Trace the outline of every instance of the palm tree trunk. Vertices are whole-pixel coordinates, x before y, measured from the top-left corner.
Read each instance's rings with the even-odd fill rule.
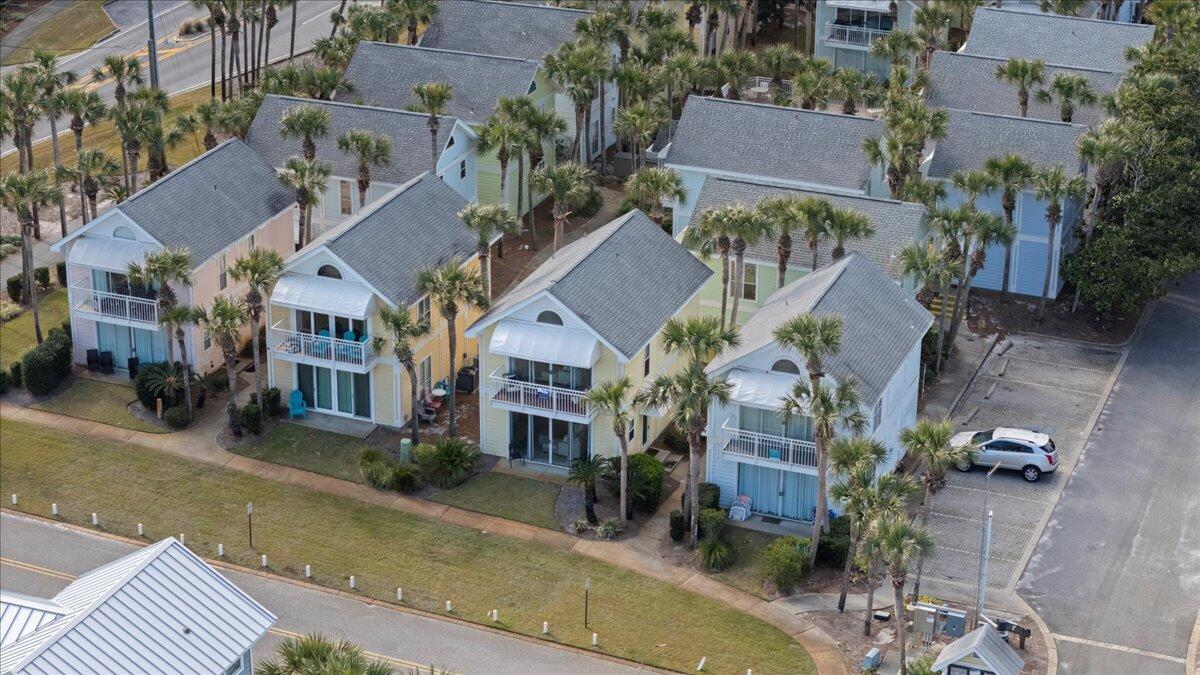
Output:
[[[256,399],[261,409],[265,409],[263,394],[262,372],[263,368],[260,359],[260,343],[259,324],[262,317],[256,312],[250,315],[250,320],[252,335],[252,354],[251,359],[254,366],[255,372]]]
[[[522,218],[524,203],[524,199],[525,191],[524,187],[525,181],[525,152],[523,148],[518,151],[518,156],[517,209],[516,211],[518,219]]]
[[[896,626],[899,648],[899,662],[901,675],[907,675],[906,650],[906,628],[905,611],[903,603],[903,588],[904,582],[902,577],[898,584],[893,579],[894,595],[894,613],[897,621]]]
[[[856,558],[859,545],[860,534],[857,527],[853,527],[851,533],[851,537],[843,572],[838,604],[838,612],[844,612],[854,560]]]
[[[618,440],[621,454],[620,459],[619,493],[620,499],[620,517],[622,524],[627,526],[629,522],[628,481],[628,441],[627,432],[623,427],[618,435]]]
[[[698,493],[700,452],[700,430],[694,429],[688,432],[689,452],[688,483],[687,490],[690,527],[690,547],[695,549],[699,540],[698,516],[699,512]]]
[[[1010,243],[1005,245],[1005,252],[1002,279],[1001,302],[1007,303],[1009,300],[1009,288],[1011,272],[1012,253],[1013,245]],[[1011,219],[1009,223],[1011,226]]]
[[[438,154],[438,143],[437,139],[439,126],[439,122],[437,116],[430,116],[428,124],[431,134],[431,169],[436,175],[436,167]]]
[[[721,325],[723,329],[726,325],[726,312],[730,288],[729,270],[730,260],[727,253],[721,253],[721,260],[722,283],[721,304]]]
[[[185,404],[189,421],[193,415],[193,404],[191,396],[190,369],[188,362],[186,347],[185,334],[182,325],[176,327],[175,334],[180,352],[183,369],[183,384],[185,400]]]
[[[29,306],[33,317],[36,341],[40,344],[43,340],[38,309],[36,289],[33,274],[33,261],[32,254],[33,246],[31,238],[33,226],[31,221],[27,220],[21,223],[22,243],[22,268],[24,280],[24,298]]]
[[[973,267],[967,275],[965,281],[962,281],[956,295],[955,307],[952,316],[951,326],[948,339],[952,350],[960,324],[965,315],[965,304],[970,292],[970,288],[976,271]]]
[[[810,271],[817,271],[818,250],[818,246],[814,243],[809,246],[811,253],[811,266]]]
[[[791,251],[791,240],[790,236],[782,233],[777,242],[777,288],[782,288],[785,284],[788,267]]]
[[[565,218],[556,204],[552,212],[554,222],[553,245],[552,255],[557,253],[563,244],[565,225]]]
[[[337,17],[344,17],[344,15],[347,0],[341,0],[339,7],[336,14]],[[332,23],[332,28],[329,37],[331,38],[335,36],[340,22],[335,19]]]
[[[935,375],[940,375],[940,370],[942,365],[945,331],[945,318],[949,297],[949,280],[947,279],[942,283],[940,291],[942,299],[938,322],[936,349]]]
[[[584,121],[583,107],[576,103],[575,110],[575,125],[576,129],[572,143],[571,150],[571,156],[577,159],[580,159],[580,147]]]
[[[234,344],[221,345],[227,372],[229,399],[227,406],[228,421],[231,433],[235,436],[240,436],[242,432],[238,417],[236,370],[236,350]]]
[[[733,297],[730,315],[730,327],[736,327],[739,322],[738,314],[741,297],[743,293],[744,275],[744,250],[738,250],[735,254],[735,274],[734,287],[735,291]]]
[[[130,197],[134,196],[137,192],[137,180],[138,166],[139,152],[131,149],[129,152],[130,166]]]
[[[817,463],[817,493],[816,510],[814,514],[813,529],[810,544],[809,556],[810,568],[814,565],[822,534],[827,528],[827,466],[828,462],[826,446],[826,440],[822,434],[814,434]],[[812,391],[816,390],[818,378],[814,378]]]
[[[608,168],[606,148],[605,119],[606,83],[602,81],[599,84],[600,101],[599,118],[599,126],[601,169],[601,175],[607,175],[607,166]],[[636,170],[636,155],[633,161],[635,161],[634,170]]]
[[[53,160],[55,167],[61,165],[61,159],[60,146],[58,137],[56,116],[53,114],[48,115],[51,133],[52,149]],[[60,192],[57,201],[60,220],[60,230],[63,237],[67,236],[67,229],[65,209],[65,199],[61,193],[61,181],[58,173],[56,170],[54,178],[56,190]]]
[[[875,571],[876,563],[873,558],[867,563],[867,586],[868,584],[866,609],[863,633],[867,637],[871,636],[872,630],[873,615],[874,611],[873,608],[876,578]]]
[[[419,421],[418,412],[421,408],[421,402],[419,393],[416,369],[412,357],[401,361],[407,373],[410,386],[410,403],[411,405],[410,436],[414,448],[419,444]]]
[[[480,265],[481,280],[483,286],[484,296],[490,301],[492,297],[491,292],[490,250],[488,246],[484,245],[479,247],[478,254]]]
[[[305,216],[303,220],[304,229],[303,246],[310,242],[311,242],[313,229],[312,222],[312,206],[311,202],[306,204],[305,209]]]
[[[88,192],[88,200],[90,207],[91,215],[89,220],[94,220],[98,215],[97,209],[98,205],[97,203],[98,201],[96,192]]]
[[[447,435],[453,438],[456,434],[456,412],[455,408],[456,390],[455,376],[456,372],[457,329],[456,322],[457,316],[456,315],[446,315],[448,335],[449,359],[449,370],[448,403],[449,401]]]
[[[224,103],[228,98],[227,89],[227,77],[225,56],[226,50],[226,29],[223,23],[219,26],[220,30],[221,43],[220,50],[221,54],[219,59],[220,63],[221,81],[220,79],[221,99]]]
[[[80,185],[78,191],[80,202],[82,223],[87,224],[90,220],[88,211],[88,207],[86,195],[82,185]]]
[[[1039,324],[1044,320],[1051,277],[1054,259],[1054,245],[1057,222],[1057,218],[1048,218],[1048,235],[1047,258],[1047,266],[1045,271],[1041,296],[1037,313],[1036,320]]]
[[[507,179],[508,157],[499,157],[500,173],[500,197],[502,202],[511,207],[511,201],[507,193]]]
[[[297,22],[297,12],[298,2],[292,2],[290,33],[289,56],[289,63],[294,59],[295,49],[295,41]]]
[[[928,520],[931,512],[933,493],[927,486],[920,516],[920,522],[922,527],[927,526]],[[925,557],[924,553],[918,553],[917,563],[914,578],[913,590],[912,594],[914,598],[919,597],[920,584],[923,571],[923,565]]]
[[[210,12],[210,19],[209,23],[210,33],[210,50],[211,54],[210,65],[210,98],[216,98],[216,97],[217,41],[216,37],[212,32],[215,28],[215,21],[213,21]]]

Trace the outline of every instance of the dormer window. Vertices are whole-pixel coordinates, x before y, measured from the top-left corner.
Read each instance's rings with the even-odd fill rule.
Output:
[[[774,372],[796,375],[800,375],[800,369],[792,360],[782,359],[777,361],[772,365],[771,370]]]
[[[317,272],[317,276],[318,276],[336,279],[342,279],[342,274],[335,266],[327,264],[320,267]]]
[[[454,146],[455,142],[455,137],[451,136],[445,146],[445,149],[448,149]]]
[[[556,313],[549,310],[540,312],[536,319],[537,322],[546,324],[562,326],[563,322],[560,316]]]
[[[132,228],[122,225],[114,228],[112,235],[113,238],[129,240],[136,240],[136,236]]]

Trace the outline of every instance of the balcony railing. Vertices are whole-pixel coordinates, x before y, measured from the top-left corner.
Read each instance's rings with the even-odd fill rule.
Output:
[[[370,341],[357,341],[323,336],[280,328],[277,323],[268,330],[268,347],[274,352],[286,357],[304,357],[308,359],[324,361],[335,364],[364,367],[372,361],[376,355]]]
[[[125,294],[96,290],[81,280],[68,289],[70,306],[78,311],[95,314],[108,318],[148,324],[157,326],[158,322],[156,300]]]
[[[812,468],[816,468],[816,445],[811,442],[731,428],[727,422],[721,427],[726,439],[722,450],[726,453],[744,457],[773,461],[791,465]]]
[[[826,41],[858,46],[868,47],[876,41],[888,35],[891,31],[887,30],[873,29],[859,26],[843,25],[832,22],[826,22]]]
[[[502,368],[498,368],[489,375],[489,385],[491,392],[491,398],[494,402],[557,414],[586,418],[590,418],[593,412],[585,399],[587,392],[516,379],[512,373],[502,372]]]

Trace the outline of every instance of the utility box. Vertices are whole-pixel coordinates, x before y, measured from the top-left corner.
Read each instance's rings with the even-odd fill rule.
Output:
[[[950,637],[958,638],[966,634],[966,617],[965,613],[957,610],[948,610],[938,616],[941,618],[941,626],[939,632]]]
[[[863,660],[862,667],[864,670],[873,669],[878,669],[882,662],[880,650],[874,647],[866,653]]]
[[[411,444],[411,438],[405,438],[400,440],[400,460],[406,463],[412,461]]]
[[[966,616],[965,612],[948,607],[923,603],[917,603],[912,606],[914,630],[926,636],[941,634],[955,638],[963,636],[966,632]]]

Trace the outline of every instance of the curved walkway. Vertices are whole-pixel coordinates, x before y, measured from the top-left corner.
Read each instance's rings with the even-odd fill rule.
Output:
[[[658,553],[659,540],[646,534],[654,525],[647,525],[639,535],[618,541],[596,541],[583,539],[564,533],[436,503],[405,495],[381,491],[362,484],[238,455],[223,449],[214,440],[224,421],[223,415],[208,415],[196,426],[186,431],[169,434],[149,434],[43,411],[1,403],[0,417],[30,423],[119,443],[126,443],[249,474],[433,519],[527,541],[533,541],[562,550],[589,556],[666,582],[728,605],[775,626],[803,645],[812,657],[819,673],[846,674],[850,672],[837,643],[813,623],[779,606],[690,570],[666,563]]]

